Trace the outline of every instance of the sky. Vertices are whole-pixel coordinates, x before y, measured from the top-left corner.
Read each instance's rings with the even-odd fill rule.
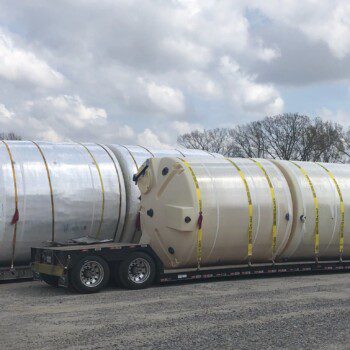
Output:
[[[69,141],[138,144],[159,147],[168,147],[175,144],[178,135],[197,129],[220,127],[229,127],[285,112],[296,112],[337,122],[350,127],[350,2],[346,0],[245,0],[162,0],[74,0],[44,1],[0,0],[0,131],[16,133],[27,139],[55,141]]]

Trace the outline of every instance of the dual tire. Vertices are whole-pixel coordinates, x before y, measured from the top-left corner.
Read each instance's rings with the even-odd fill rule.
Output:
[[[125,259],[115,266],[113,273],[114,273],[114,279],[123,287],[129,289],[139,289],[146,288],[152,284],[155,278],[155,264],[153,259],[148,254],[141,252],[134,252]],[[70,283],[76,291],[84,293],[92,293],[97,292],[107,285],[110,279],[110,268],[107,262],[99,256],[91,255],[92,256],[87,256],[78,261],[70,272],[69,277]]]

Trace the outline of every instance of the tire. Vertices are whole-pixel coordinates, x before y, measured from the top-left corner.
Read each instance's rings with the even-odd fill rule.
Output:
[[[76,264],[70,272],[70,280],[73,287],[76,291],[83,293],[94,293],[100,291],[109,282],[110,274],[110,270],[108,265],[105,260],[98,256],[91,255],[83,258]]]
[[[49,285],[53,287],[58,287],[58,279],[60,279],[56,276],[49,275],[41,273],[40,276],[41,280],[48,284]]]
[[[141,289],[149,287],[153,283],[155,279],[156,270],[156,266],[154,261],[152,257],[145,253],[141,252],[134,252],[119,264],[118,275],[121,286],[128,289]]]

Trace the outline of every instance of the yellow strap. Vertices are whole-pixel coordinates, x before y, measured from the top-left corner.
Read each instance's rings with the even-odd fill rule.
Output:
[[[277,208],[275,192],[272,182],[266,170],[262,165],[261,163],[254,159],[251,159],[260,169],[263,173],[268,183],[270,191],[272,201],[273,205],[273,215],[272,236],[272,259],[274,259],[276,250],[277,230]]]
[[[342,258],[342,256],[344,248],[344,238],[345,218],[345,209],[343,197],[340,187],[332,172],[326,168],[326,167],[319,163],[316,163],[325,170],[332,180],[336,188],[339,197],[340,203],[341,222],[340,226],[339,239],[339,248],[340,258]]]
[[[198,202],[199,210],[199,220],[202,215],[202,212],[203,208],[202,203],[201,192],[199,186],[198,181],[194,172],[192,168],[187,161],[181,158],[177,158],[179,159],[183,162],[190,172],[191,175],[196,188],[196,193]],[[197,265],[198,269],[200,268],[202,259],[202,238],[203,234],[202,229],[202,225],[201,222],[198,226],[197,241]]]
[[[10,159],[12,172],[13,178],[14,187],[15,205],[15,213],[17,212],[18,214],[18,193],[17,184],[16,173],[14,165],[14,160],[10,149],[8,145],[5,141],[2,141],[6,148]],[[17,220],[14,224],[13,236],[12,245],[12,255],[11,268],[13,268],[14,264],[15,252],[16,246],[17,226]]]
[[[99,146],[106,152],[113,163],[117,175],[118,181],[119,196],[118,215],[117,213],[118,217],[116,227],[113,240],[114,239],[115,239],[117,232],[118,234],[118,230],[120,223],[121,216],[122,200],[122,192],[120,175],[118,169],[117,165],[114,159],[110,153],[109,149],[108,149],[104,146],[101,144],[96,144]]]
[[[186,155],[182,152],[180,151],[182,150],[176,149],[175,150],[180,153],[184,158],[185,156]]]
[[[51,233],[53,243],[55,240],[55,213],[54,206],[53,189],[51,180],[50,173],[47,161],[41,148],[36,142],[32,141],[31,141],[37,148],[43,160],[47,175],[50,193],[51,206],[52,218],[52,231]]]
[[[139,145],[137,146],[144,149],[154,158],[155,156],[150,150],[143,146]]]
[[[105,198],[105,193],[103,180],[100,168],[95,158],[92,153],[84,144],[80,143],[79,144],[83,147],[84,147],[91,157],[96,168],[99,176],[101,187],[102,198],[102,202],[101,215],[100,222],[96,235],[97,239],[100,236],[101,232],[102,225],[104,220]]]
[[[248,183],[244,174],[238,165],[230,159],[226,158],[227,162],[228,161],[235,167],[239,174],[244,184],[247,196],[248,202],[249,223],[248,226],[248,258],[250,261],[251,255],[252,257],[253,245],[252,240],[253,224],[253,208],[250,190],[248,184]]]
[[[139,168],[135,158],[132,153],[126,146],[122,145],[119,145],[122,147],[126,149],[133,161],[138,172]]]
[[[301,171],[308,183],[312,192],[314,202],[315,212],[315,220],[314,241],[314,251],[316,258],[318,257],[319,249],[319,205],[317,195],[313,184],[309,176],[305,170],[301,166],[296,163],[292,161],[290,162],[295,165]]]

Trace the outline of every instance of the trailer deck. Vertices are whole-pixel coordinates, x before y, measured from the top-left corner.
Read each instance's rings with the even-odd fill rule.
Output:
[[[196,268],[165,270],[161,261],[151,247],[146,244],[127,244],[111,242],[105,243],[81,244],[57,246],[38,248],[32,248],[32,267],[35,279],[41,279],[41,274],[49,275],[58,277],[58,286],[70,287],[70,280],[69,273],[81,258],[95,256],[104,259],[109,265],[111,270],[116,268],[117,264],[122,262],[132,253],[139,252],[147,254],[154,259],[156,268],[156,277],[154,282],[161,283],[195,280],[203,280],[228,277],[267,275],[281,274],[341,271],[345,272],[350,270],[350,261],[325,261],[287,262],[264,264],[253,264],[203,267],[199,270]]]

